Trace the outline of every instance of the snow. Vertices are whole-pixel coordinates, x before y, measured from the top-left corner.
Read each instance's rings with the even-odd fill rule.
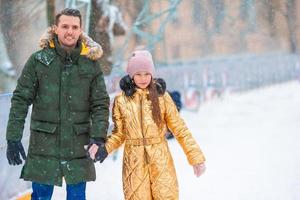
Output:
[[[300,199],[300,150],[298,144],[300,140],[300,86],[299,82],[295,81],[283,84],[251,91],[246,93],[225,95],[222,99],[215,99],[202,105],[197,113],[183,110],[181,114],[207,157],[207,170],[203,176],[196,178],[193,173],[193,169],[189,165],[181,148],[175,140],[171,140],[169,144],[174,160],[179,183],[180,199],[187,200],[216,200],[220,199],[237,200],[295,200]],[[117,161],[113,161],[111,156],[102,164],[97,163],[97,180],[87,184],[87,199],[91,200],[98,199],[114,200],[123,199],[121,176],[122,163],[121,158],[123,153],[119,152]],[[56,187],[52,199],[65,199],[65,189]]]

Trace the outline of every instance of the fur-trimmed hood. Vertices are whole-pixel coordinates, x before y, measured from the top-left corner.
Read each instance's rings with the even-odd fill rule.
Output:
[[[80,55],[84,55],[88,58],[92,60],[96,60],[100,58],[103,54],[103,51],[101,45],[97,43],[85,33],[83,32],[81,36],[80,35],[80,39],[82,43],[82,49]],[[40,47],[43,48],[48,48],[46,47],[54,48],[54,44],[53,40],[55,35],[54,28],[52,27],[48,27],[48,28],[44,33],[40,39]]]
[[[127,76],[122,77],[120,81],[119,85],[122,91],[124,91],[125,95],[127,96],[131,96],[137,91],[137,87],[130,76],[129,75],[125,75]],[[166,89],[166,82],[161,78],[155,78],[154,81],[154,83],[156,87],[157,91],[159,95],[163,95],[165,93]]]

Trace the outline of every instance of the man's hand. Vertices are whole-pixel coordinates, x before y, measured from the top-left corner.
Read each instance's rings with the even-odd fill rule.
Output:
[[[98,151],[97,151],[95,160],[97,161],[101,161],[99,162],[101,163],[105,160],[108,155],[108,153],[106,149],[105,144],[102,144],[98,149]]]
[[[26,159],[26,155],[22,144],[21,141],[15,141],[7,140],[7,149],[6,153],[8,162],[10,165],[18,165],[22,164],[22,160],[21,157],[22,157],[24,161]]]

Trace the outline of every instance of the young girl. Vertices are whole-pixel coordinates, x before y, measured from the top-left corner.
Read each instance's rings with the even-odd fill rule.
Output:
[[[134,51],[129,60],[127,70],[129,76],[125,77],[120,81],[120,85],[123,92],[115,97],[112,118],[115,126],[111,136],[107,140],[104,149],[109,153],[121,146],[125,142],[123,161],[123,189],[126,200],[135,200],[170,199],[174,200],[179,198],[178,191],[178,185],[174,165],[165,136],[168,128],[171,130],[183,149],[187,157],[189,163],[193,166],[194,172],[197,177],[201,175],[205,169],[204,163],[205,159],[200,149],[184,122],[180,117],[176,107],[168,92],[165,92],[165,83],[158,79],[153,78],[155,71],[151,54],[145,50]]]

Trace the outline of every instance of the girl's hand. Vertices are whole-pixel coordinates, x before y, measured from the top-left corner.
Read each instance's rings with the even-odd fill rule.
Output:
[[[205,163],[203,163],[199,164],[193,165],[194,173],[196,177],[199,177],[200,176],[205,172],[206,168]]]

